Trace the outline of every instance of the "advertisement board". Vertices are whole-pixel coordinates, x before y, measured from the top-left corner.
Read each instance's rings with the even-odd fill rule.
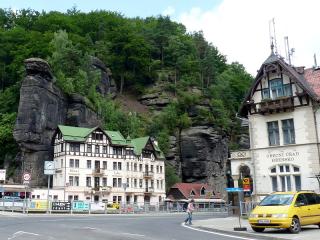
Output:
[[[83,201],[73,201],[72,206],[72,210],[75,211],[80,211],[78,212],[85,211],[89,211],[90,203]]]
[[[29,209],[31,210],[47,210],[48,203],[47,200],[34,200],[30,202]]]
[[[95,202],[93,203],[91,203],[90,206],[91,212],[98,211],[98,212],[105,211],[106,207],[105,203],[97,202],[97,203]]]
[[[71,202],[65,201],[60,201],[58,202],[52,202],[51,205],[51,209],[54,211],[70,211],[71,209]]]

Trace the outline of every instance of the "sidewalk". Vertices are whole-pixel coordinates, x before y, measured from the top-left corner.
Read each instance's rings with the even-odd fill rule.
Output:
[[[232,230],[235,227],[239,227],[239,219],[236,217],[228,217],[224,218],[216,218],[204,220],[193,220],[193,227],[214,231],[225,233],[232,235],[251,237],[255,240],[255,237],[259,237],[259,239],[287,239],[308,240],[312,239],[316,240],[319,239],[320,234],[320,230],[318,226],[314,225],[302,227],[302,231],[298,234],[292,234],[288,233],[285,229],[267,229],[262,233],[257,233],[252,230],[249,223],[247,219],[241,219],[241,227],[247,227],[247,231],[241,232]]]

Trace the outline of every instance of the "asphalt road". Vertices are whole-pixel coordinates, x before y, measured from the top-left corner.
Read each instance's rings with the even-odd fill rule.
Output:
[[[39,215],[17,216],[0,216],[0,240],[80,240],[157,240],[233,240],[237,238],[213,234],[214,233],[200,231],[181,225],[186,215],[182,214],[167,214],[163,215],[72,215]],[[213,218],[212,213],[208,214],[194,214],[194,220],[200,219]]]

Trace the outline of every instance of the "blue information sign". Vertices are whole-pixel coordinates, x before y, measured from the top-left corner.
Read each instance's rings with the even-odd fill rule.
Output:
[[[243,190],[243,188],[226,188],[224,189],[228,192],[242,192]]]

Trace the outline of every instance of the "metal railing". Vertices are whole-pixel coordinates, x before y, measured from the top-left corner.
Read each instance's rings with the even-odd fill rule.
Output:
[[[23,199],[15,200],[0,199],[0,211],[6,211],[26,213],[38,212],[41,213],[65,213],[69,214],[84,213],[91,214],[100,213],[106,214],[111,213],[116,214],[131,213],[129,214],[152,213],[175,213],[184,212],[184,203],[175,202],[147,203],[106,203],[102,202],[80,201],[52,201],[33,199]],[[226,215],[230,214],[230,205],[225,203],[195,203],[195,212],[209,212]]]

